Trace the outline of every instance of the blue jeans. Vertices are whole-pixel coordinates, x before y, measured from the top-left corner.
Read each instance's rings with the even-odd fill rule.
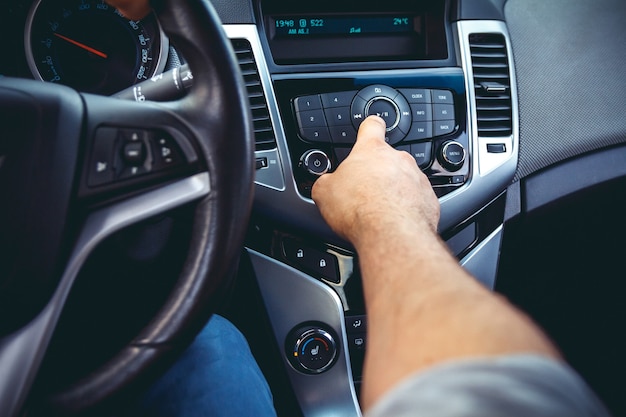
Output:
[[[153,385],[139,403],[139,409],[135,416],[165,417],[224,416],[254,416],[263,417],[276,416],[271,393],[267,383],[252,355],[245,338],[231,323],[222,317],[214,315],[192,344],[166,374]]]

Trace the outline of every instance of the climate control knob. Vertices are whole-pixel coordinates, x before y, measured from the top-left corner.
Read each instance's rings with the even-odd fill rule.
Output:
[[[466,155],[466,151],[464,147],[459,143],[455,141],[449,141],[444,143],[440,150],[438,157],[439,161],[443,167],[449,171],[454,172],[459,170],[463,165],[465,161]]]
[[[307,170],[311,174],[316,176],[320,176],[330,171],[331,167],[331,162],[329,157],[321,150],[314,149],[308,151],[303,154],[300,160],[303,168]]]
[[[317,326],[306,326],[293,331],[288,338],[286,342],[286,353],[290,362],[295,369],[301,372],[309,374],[319,374],[331,368],[337,357],[337,348],[334,337],[329,332]]]

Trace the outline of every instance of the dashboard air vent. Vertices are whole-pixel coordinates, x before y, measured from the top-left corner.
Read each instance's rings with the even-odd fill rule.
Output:
[[[499,34],[471,34],[469,38],[475,90],[478,127],[478,137],[503,137],[512,135],[512,107],[510,78],[506,42],[504,36]]]
[[[264,150],[276,147],[276,143],[272,124],[256,63],[254,57],[250,43],[244,39],[232,39],[231,42],[234,49],[243,75],[249,98],[254,126],[256,150]]]

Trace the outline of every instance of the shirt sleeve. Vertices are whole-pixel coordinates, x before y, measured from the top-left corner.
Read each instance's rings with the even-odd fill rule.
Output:
[[[606,417],[611,416],[602,403],[580,377],[569,367],[563,363],[537,355],[511,355],[502,357],[461,360],[446,363],[415,374],[391,390],[378,401],[364,417],[504,417]]]

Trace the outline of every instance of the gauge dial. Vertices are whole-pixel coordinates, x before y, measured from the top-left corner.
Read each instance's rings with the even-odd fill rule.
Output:
[[[149,78],[162,69],[164,62],[161,58],[166,47],[166,40],[153,13],[138,22],[127,19],[103,0],[41,0],[36,2],[30,12],[26,27],[25,40],[29,66],[34,76],[40,80],[63,84],[84,92],[109,95]]]

